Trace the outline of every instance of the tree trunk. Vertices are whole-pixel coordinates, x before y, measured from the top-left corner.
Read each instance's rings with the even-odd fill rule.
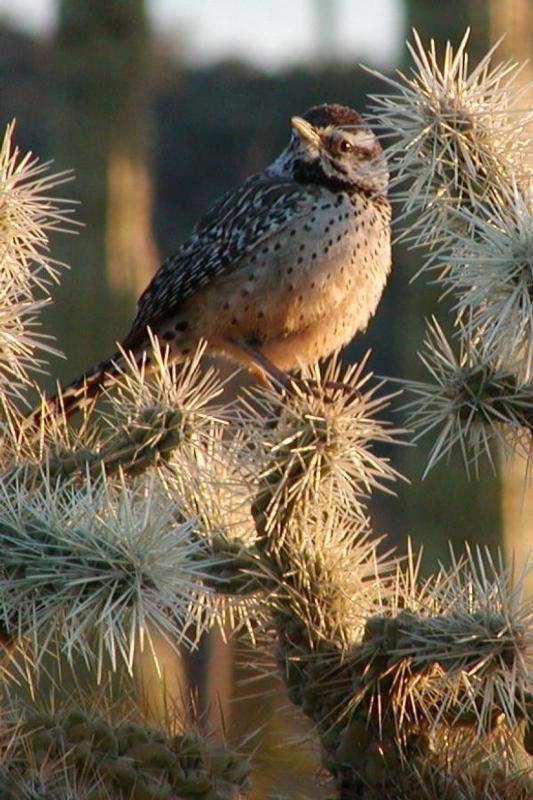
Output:
[[[151,232],[152,195],[148,167],[147,79],[149,60],[149,33],[143,0],[90,0],[61,0],[51,82],[53,152],[61,153],[61,167],[74,169],[76,181],[67,192],[82,203],[77,216],[86,226],[75,239],[58,243],[60,258],[73,267],[56,292],[57,302],[50,324],[71,362],[59,377],[70,376],[113,351],[115,340],[124,337],[133,315],[135,298],[147,283],[158,262]]]
[[[502,504],[504,549],[508,562],[514,565],[515,572],[518,576],[533,552],[533,478],[531,474],[531,465],[528,474],[526,460],[517,456],[508,461],[502,461]],[[531,58],[531,32],[533,28],[533,3],[529,0],[489,0],[491,40],[496,41],[504,35],[498,51],[500,57],[523,63]],[[533,80],[533,68],[531,61],[525,65],[519,78],[519,85],[529,88],[519,101],[520,108],[531,107],[533,100],[533,90],[530,85]],[[530,576],[526,590],[529,596],[533,594],[533,575]]]

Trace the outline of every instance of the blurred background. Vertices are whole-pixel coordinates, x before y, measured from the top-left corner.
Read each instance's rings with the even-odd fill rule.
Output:
[[[319,102],[340,102],[364,111],[367,95],[387,89],[359,67],[360,62],[388,73],[408,67],[405,40],[415,26],[426,43],[431,36],[441,49],[448,38],[457,45],[468,25],[472,27],[469,51],[474,62],[505,32],[500,57],[523,60],[529,57],[533,32],[533,2],[527,0],[323,0],[47,0],[0,0],[0,124],[17,119],[15,141],[22,150],[32,150],[43,160],[54,159],[53,170],[74,169],[76,180],[61,189],[63,194],[80,202],[76,215],[85,225],[76,236],[54,237],[53,256],[71,266],[54,292],[55,302],[43,319],[46,332],[55,336],[68,361],[54,360],[48,385],[69,379],[110,353],[115,341],[125,334],[134,313],[135,301],[162,259],[186,238],[198,217],[217,196],[263,166],[282,148],[289,134],[288,118]],[[511,528],[524,538],[523,480],[510,469],[503,478],[484,468],[479,480],[468,482],[459,458],[436,468],[424,482],[421,477],[429,443],[415,448],[397,448],[389,455],[409,482],[398,486],[398,497],[376,497],[371,508],[375,529],[403,548],[408,537],[425,546],[425,569],[449,558],[448,540],[459,553],[466,539],[494,547]],[[444,319],[447,307],[423,281],[409,282],[418,270],[417,254],[395,247],[393,274],[377,315],[366,334],[347,350],[352,361],[372,347],[371,367],[376,373],[396,377],[421,375],[416,352],[422,344],[425,317],[435,311]],[[210,642],[211,659],[196,660],[192,666],[201,707],[223,709],[226,722],[231,716],[238,728],[243,713],[233,711],[229,699],[252,692],[242,685],[243,669],[235,667],[221,640]],[[279,711],[269,713],[254,706],[252,716],[270,748],[269,767],[262,767],[255,793],[269,792],[271,771],[287,761],[313,776],[316,763],[301,744],[303,728],[295,722],[293,749],[278,744]]]

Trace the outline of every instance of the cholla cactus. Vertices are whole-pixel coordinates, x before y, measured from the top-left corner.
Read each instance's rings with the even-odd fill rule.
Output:
[[[387,465],[370,455],[371,442],[363,442],[365,428],[375,440],[391,436],[372,415],[373,403],[363,391],[334,398],[324,389],[308,397],[287,398],[278,426],[272,427],[267,441],[269,457],[253,507],[259,538],[258,549],[278,587],[270,600],[277,639],[277,659],[288,686],[290,698],[311,718],[320,736],[324,764],[333,776],[340,797],[434,798],[447,791],[451,797],[526,797],[532,786],[525,783],[522,796],[513,777],[522,770],[514,755],[526,725],[531,725],[533,605],[525,603],[501,564],[495,567],[487,556],[476,554],[425,582],[419,581],[414,560],[402,564],[378,555],[376,538],[371,536],[359,504],[328,503],[329,497],[337,497],[335,482],[346,477],[331,466],[354,462],[350,456],[355,441],[361,461],[359,480],[364,472],[388,475]],[[342,437],[334,435],[343,421],[348,426]],[[293,422],[289,436],[283,422],[284,415]],[[357,481],[351,492],[357,498]]]
[[[50,258],[47,251],[47,232],[71,227],[68,206],[60,199],[53,199],[47,195],[52,188],[65,182],[70,177],[66,173],[47,175],[48,165],[42,164],[30,153],[23,157],[12,143],[14,123],[6,129],[0,149],[0,398],[6,413],[15,412],[11,399],[20,398],[29,381],[29,372],[39,370],[41,363],[38,353],[54,352],[48,337],[37,331],[39,313],[48,301],[48,289],[51,281],[57,281],[59,265]]]
[[[39,679],[49,658],[60,654],[73,669],[79,657],[103,684],[109,670],[130,675],[138,651],[148,647],[157,659],[154,631],[181,646],[195,647],[199,633],[215,624],[243,631],[257,654],[268,644],[291,701],[312,721],[338,797],[347,800],[395,799],[526,800],[533,793],[533,606],[521,597],[522,581],[486,553],[474,552],[422,581],[414,554],[403,560],[383,552],[382,540],[373,533],[366,507],[371,492],[389,490],[399,475],[375,445],[397,445],[406,435],[386,421],[387,407],[394,398],[366,372],[366,361],[343,370],[337,363],[311,369],[288,391],[258,388],[225,405],[222,380],[201,366],[202,348],[184,368],[174,368],[154,344],[149,370],[129,361],[108,392],[103,408],[88,408],[77,431],[64,420],[44,416],[39,431],[25,424],[4,387],[0,492],[0,632],[15,651],[3,663],[0,792],[11,800],[36,795],[91,799],[236,798],[248,790],[248,760],[203,738],[188,724],[176,730],[170,718],[158,730],[146,724],[139,708],[112,710],[91,702],[77,684],[68,700],[42,709]],[[505,116],[491,118],[493,102],[505,108],[507,66],[491,72],[486,60],[468,78],[464,42],[455,57],[449,49],[441,72],[434,52],[414,54],[419,71],[396,96],[376,100],[401,136],[389,155],[399,178],[414,178],[414,190],[404,197],[415,243],[430,248],[426,268],[438,267],[442,283],[456,292],[463,349],[457,357],[435,322],[430,329],[425,360],[435,384],[414,384],[413,420],[422,430],[441,426],[429,467],[459,443],[468,465],[500,439],[527,452],[532,427],[530,285],[527,273],[531,233],[516,131],[511,137]],[[31,303],[31,280],[30,254],[22,259],[20,280]],[[496,294],[479,267],[490,245]],[[30,675],[32,706],[21,702],[15,686]],[[4,311],[16,317],[17,308],[6,300]],[[514,267],[508,276],[504,262],[512,256]]]
[[[129,800],[133,799],[166,800],[176,797],[187,799],[210,795],[214,800],[238,800],[248,788],[250,767],[246,756],[200,731],[191,714],[182,713],[160,720],[161,725],[147,724],[139,718],[138,702],[130,687],[123,685],[113,688],[106,685],[95,692],[87,684],[77,702],[62,698],[54,691],[47,693],[41,691],[37,699],[29,701],[4,688],[1,694],[3,712],[0,727],[0,795],[11,800],[38,797],[62,800],[67,797],[77,800]]]
[[[468,467],[484,453],[492,457],[492,443],[503,441],[508,449],[531,453],[521,445],[532,436],[533,404],[533,182],[531,138],[527,131],[533,112],[517,112],[519,93],[512,88],[521,68],[515,63],[492,66],[494,49],[469,73],[466,35],[455,53],[448,43],[441,68],[433,41],[427,53],[415,32],[415,47],[409,46],[415,65],[412,75],[387,80],[394,93],[374,98],[377,123],[393,132],[394,140],[388,150],[389,165],[398,185],[407,181],[408,188],[395,194],[404,209],[399,221],[401,235],[415,246],[424,248],[422,272],[437,273],[435,281],[454,297],[459,355],[455,356],[439,327],[432,322],[423,359],[436,383],[406,383],[418,398],[412,405],[411,423],[421,434],[440,428],[429,459],[428,469],[459,444]]]
[[[459,446],[468,472],[473,468],[477,471],[480,457],[484,455],[493,463],[494,443],[498,444],[502,452],[515,451],[529,459],[531,452],[531,432],[533,424],[533,397],[530,385],[522,383],[514,374],[483,359],[474,343],[466,335],[461,341],[458,354],[451,346],[437,321],[433,319],[428,325],[424,351],[420,353],[420,357],[435,383],[411,381],[407,383],[410,393],[416,397],[404,407],[411,411],[408,420],[418,431],[415,439],[434,429],[440,430],[431,449],[425,474],[442,458],[448,456],[454,447]]]

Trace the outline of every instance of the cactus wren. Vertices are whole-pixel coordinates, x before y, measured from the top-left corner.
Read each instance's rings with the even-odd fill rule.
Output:
[[[379,142],[358,113],[337,103],[311,107],[302,117],[291,118],[292,134],[287,146],[271,164],[217,201],[196,226],[190,238],[164,262],[140,298],[136,317],[121,347],[141,359],[149,344],[148,330],[178,361],[187,358],[201,338],[206,340],[209,347],[253,368],[289,370],[327,355],[347,343],[357,332],[365,329],[379,302],[390,268],[390,207],[386,197],[388,175]],[[70,414],[87,398],[98,396],[123,360],[119,352],[64,389],[62,396],[47,400],[48,409]]]

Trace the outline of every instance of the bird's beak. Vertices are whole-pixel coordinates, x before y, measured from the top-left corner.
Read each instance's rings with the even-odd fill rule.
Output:
[[[297,116],[293,116],[290,121],[292,127],[304,141],[316,146],[318,146],[320,142],[320,137],[312,125],[302,118]]]

